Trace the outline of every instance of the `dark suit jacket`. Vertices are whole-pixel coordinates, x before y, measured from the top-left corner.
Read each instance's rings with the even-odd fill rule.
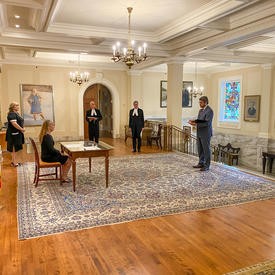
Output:
[[[91,111],[92,111],[90,108],[88,111],[87,109],[86,116],[86,120],[87,120],[89,124],[89,129],[91,125],[91,127],[97,126],[96,127],[100,126],[99,125],[99,121],[102,120],[102,116],[100,112],[100,110],[96,109],[95,110],[95,111],[97,115],[95,115],[91,116]],[[95,117],[98,119],[96,120],[91,120],[90,122],[89,117]]]
[[[194,121],[197,123],[197,136],[203,138],[208,138],[212,136],[212,124],[213,116],[214,114],[212,109],[207,105],[205,109],[204,110],[200,110],[198,115],[198,119]]]
[[[133,129],[135,127],[137,127],[137,130],[140,131],[141,131],[143,127],[144,129],[144,117],[143,110],[139,108],[138,109],[138,117],[134,118],[133,117],[134,108],[130,110],[129,115],[129,127]]]

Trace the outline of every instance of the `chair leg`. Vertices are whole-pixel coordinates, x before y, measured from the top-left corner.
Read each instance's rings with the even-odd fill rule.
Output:
[[[158,138],[157,140],[156,138],[156,144],[159,149],[159,147]]]
[[[161,139],[159,139],[160,148],[162,149],[162,146]]]
[[[36,164],[35,166],[35,172],[33,184],[35,184],[36,183],[37,171],[38,168]]]
[[[38,185],[38,183],[40,175],[40,170],[41,169],[37,168],[37,174],[36,178],[35,187],[39,186]]]
[[[62,185],[62,166],[60,164],[60,185]]]
[[[55,171],[56,179],[58,179],[58,169],[59,168],[55,167]]]

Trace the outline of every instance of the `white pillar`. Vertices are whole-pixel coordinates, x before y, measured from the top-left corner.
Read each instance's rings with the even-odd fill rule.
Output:
[[[262,94],[265,95],[261,97],[260,116],[260,131],[259,136],[265,138],[269,138],[271,114],[272,102],[271,104],[272,88],[272,64],[264,64],[266,65],[262,65],[263,69],[262,80],[263,85],[262,88]]]
[[[167,123],[171,125],[178,126],[176,127],[182,128],[182,94],[183,68],[183,64],[181,63],[176,62],[172,62],[167,64],[168,68],[167,81],[168,79],[167,94]]]

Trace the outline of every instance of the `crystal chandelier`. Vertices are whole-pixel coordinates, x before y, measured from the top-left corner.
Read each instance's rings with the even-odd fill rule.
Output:
[[[74,83],[76,83],[80,86],[83,82],[88,82],[89,80],[89,72],[80,73],[80,55],[78,55],[78,71],[72,72],[70,72],[70,81]]]
[[[199,85],[198,86],[197,75],[197,62],[195,62],[195,80],[193,88],[190,86],[187,88],[189,92],[189,94],[193,96],[195,99],[198,95],[202,95],[202,93],[204,89],[204,87],[202,86],[198,87]]]
[[[148,57],[146,53],[147,45],[145,42],[143,45],[143,47],[139,47],[138,50],[138,54],[136,53],[134,49],[135,41],[131,40],[130,21],[131,17],[131,13],[133,9],[132,7],[127,7],[128,13],[128,48],[123,48],[123,52],[121,52],[120,42],[117,42],[113,47],[113,57],[111,58],[114,62],[118,62],[120,61],[125,62],[125,63],[129,68],[130,69],[135,63],[139,63],[146,60]]]

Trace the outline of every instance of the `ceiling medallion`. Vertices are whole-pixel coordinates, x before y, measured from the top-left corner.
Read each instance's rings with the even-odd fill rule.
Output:
[[[136,53],[134,49],[135,41],[131,39],[130,21],[131,17],[131,13],[133,9],[132,7],[127,7],[128,13],[128,46],[127,48],[123,48],[123,51],[121,51],[121,46],[120,42],[117,42],[113,47],[113,55],[111,59],[115,62],[123,61],[121,62],[123,62],[131,69],[132,66],[146,60],[148,57],[146,53],[147,45],[145,42],[142,47],[138,47],[138,53]]]

